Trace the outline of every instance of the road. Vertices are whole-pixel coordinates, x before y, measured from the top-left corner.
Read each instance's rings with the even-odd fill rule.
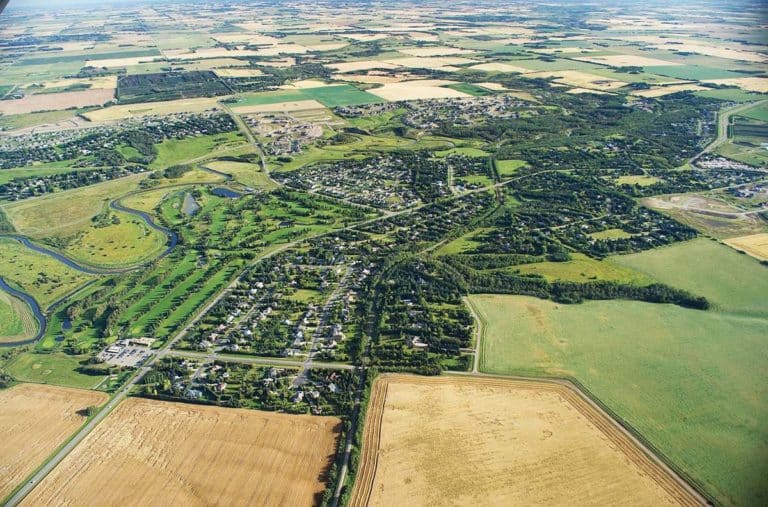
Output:
[[[467,307],[472,315],[473,319],[476,324],[475,333],[475,349],[474,353],[472,373],[478,373],[480,355],[481,351],[481,341],[484,334],[483,322],[474,306],[471,302],[468,297],[462,297],[463,302]]]

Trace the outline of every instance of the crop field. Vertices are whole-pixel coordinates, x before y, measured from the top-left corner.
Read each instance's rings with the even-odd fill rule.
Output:
[[[199,112],[216,109],[221,109],[216,98],[202,97],[204,98],[197,98],[144,103],[116,105],[93,111],[84,114],[85,117],[94,122],[100,122],[152,115],[163,115],[188,112],[189,113]]]
[[[0,413],[0,434],[3,444],[0,448],[0,500],[7,495],[85,421],[86,417],[81,413],[89,406],[97,406],[106,402],[107,394],[84,390],[31,384],[20,384],[0,391],[0,405],[3,409]]]
[[[696,240],[662,249],[609,259],[660,281],[707,297],[716,307],[706,312],[672,306],[626,301],[592,301],[577,305],[565,305],[523,296],[471,296],[471,300],[484,323],[485,337],[482,347],[481,366],[482,372],[575,378],[680,468],[720,501],[729,505],[764,503],[768,495],[764,482],[765,468],[752,466],[768,453],[768,433],[762,422],[768,414],[768,383],[763,365],[768,358],[768,307],[764,295],[768,290],[765,268],[756,261],[709,240]]]
[[[30,113],[42,111],[59,110],[89,106],[102,105],[114,98],[114,90],[106,89],[88,89],[88,90],[57,93],[51,93],[30,95],[20,99],[6,100],[0,101],[0,113],[10,115]]]
[[[651,460],[609,420],[568,387],[559,384],[476,377],[433,378],[388,375],[378,379],[374,385],[367,414],[360,466],[350,505],[472,505],[483,504],[506,505],[612,504],[695,505],[694,498]]]
[[[316,101],[327,107],[334,107],[342,105],[357,105],[382,102],[378,97],[362,91],[350,85],[342,84],[342,85],[302,87],[292,88],[271,92],[252,94],[241,99],[234,105],[238,110],[252,106],[258,106],[291,102]]]
[[[692,65],[664,65],[662,66],[644,66],[644,71],[670,77],[687,80],[697,80],[720,79],[745,77],[744,75],[727,70],[713,67],[704,67]]]
[[[57,300],[91,280],[93,276],[75,270],[47,255],[33,251],[15,240],[0,238],[0,276],[11,284],[19,287],[32,296],[43,309]]]
[[[371,89],[370,93],[378,96],[389,101],[418,100],[441,98],[470,97],[470,95],[444,86],[458,83],[454,81],[445,80],[427,79],[384,84],[382,87]]]
[[[748,236],[726,239],[725,243],[732,247],[745,252],[759,259],[768,260],[768,233],[761,233]]]
[[[33,337],[38,330],[38,324],[31,310],[27,304],[21,300],[1,290],[0,291],[0,343],[16,342]]]
[[[43,480],[25,501],[30,505],[73,502],[94,505],[123,503],[127,499],[139,504],[162,504],[170,500],[185,505],[235,504],[240,505],[312,505],[325,488],[323,477],[332,461],[341,424],[338,418],[295,415],[193,405],[132,398],[125,401]]]

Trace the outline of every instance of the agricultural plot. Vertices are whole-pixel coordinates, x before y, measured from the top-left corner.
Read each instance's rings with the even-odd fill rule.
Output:
[[[679,79],[700,81],[706,80],[733,78],[744,78],[743,74],[715,67],[705,67],[693,65],[650,65],[642,67],[645,72],[647,72]]]
[[[101,122],[156,115],[166,115],[180,113],[192,113],[220,109],[220,106],[215,98],[210,98],[204,97],[200,98],[184,99],[168,101],[143,103],[116,105],[85,113],[84,116],[92,122]]]
[[[26,499],[26,504],[33,505],[55,502],[81,502],[89,504],[113,504],[129,500],[143,504],[162,504],[171,501],[189,505],[204,505],[216,503],[252,505],[313,505],[325,489],[324,478],[334,455],[341,421],[334,417],[301,416],[136,399],[127,399],[81,443]]]
[[[470,95],[461,91],[445,87],[447,85],[459,84],[455,81],[426,79],[384,84],[382,87],[371,89],[370,93],[389,101],[420,100],[442,98],[447,98],[470,97]]]
[[[768,260],[768,234],[763,233],[753,235],[728,239],[724,242],[732,247],[745,252],[761,260]]]
[[[768,356],[765,328],[768,321],[768,308],[762,295],[768,290],[765,268],[756,261],[709,240],[697,240],[632,255],[613,257],[609,260],[664,283],[707,297],[715,309],[698,311],[673,306],[624,301],[593,301],[578,305],[563,305],[523,296],[471,296],[471,300],[484,323],[485,334],[481,359],[482,372],[575,378],[597,398],[643,436],[670,461],[719,501],[732,505],[761,503],[768,495],[761,478],[766,470],[754,466],[767,451],[768,436],[761,422],[768,414],[766,379],[761,366]]]
[[[63,110],[73,108],[81,108],[87,106],[100,106],[114,99],[114,90],[108,89],[87,89],[89,90],[29,95],[20,99],[4,100],[0,101],[0,113],[7,115],[13,115],[55,110]]]
[[[500,505],[613,504],[696,505],[696,499],[652,461],[612,422],[569,388],[558,384],[475,377],[434,378],[393,375],[381,377],[374,385],[367,415],[360,466],[350,505],[400,505],[489,504]]]
[[[237,111],[241,113],[243,108],[288,102],[296,102],[313,101],[318,102],[324,106],[330,107],[367,104],[381,102],[377,97],[347,84],[341,85],[298,87],[272,92],[267,92],[248,95],[231,106]]]
[[[85,410],[90,406],[99,406],[107,401],[107,394],[84,390],[31,384],[20,384],[7,389],[0,390],[0,406],[4,407],[0,413],[0,437],[4,443],[0,450],[0,498],[4,498],[38,466],[86,420]]]

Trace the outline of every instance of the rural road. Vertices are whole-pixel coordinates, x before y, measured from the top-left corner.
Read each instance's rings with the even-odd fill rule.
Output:
[[[462,297],[462,299],[472,315],[473,319],[476,324],[475,333],[475,349],[473,363],[472,373],[478,373],[480,355],[481,351],[481,341],[484,333],[483,322],[477,310],[471,302],[468,297]]]

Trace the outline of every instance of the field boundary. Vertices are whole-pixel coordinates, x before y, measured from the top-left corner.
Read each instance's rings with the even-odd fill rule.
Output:
[[[383,374],[375,381],[368,414],[366,418],[360,462],[361,470],[353,488],[349,506],[354,507],[368,505],[372,492],[378,463],[381,428],[386,400],[387,386],[390,379],[403,378],[415,383],[449,383],[463,377],[489,385],[517,386],[526,388],[539,387],[559,395],[576,409],[632,461],[646,473],[662,488],[682,505],[706,505],[712,502],[689,483],[662,459],[651,451],[652,447],[648,447],[631,431],[611,416],[611,412],[602,409],[601,405],[579,389],[578,385],[567,379],[543,378],[460,372],[450,372],[443,377],[424,377],[400,374]]]

